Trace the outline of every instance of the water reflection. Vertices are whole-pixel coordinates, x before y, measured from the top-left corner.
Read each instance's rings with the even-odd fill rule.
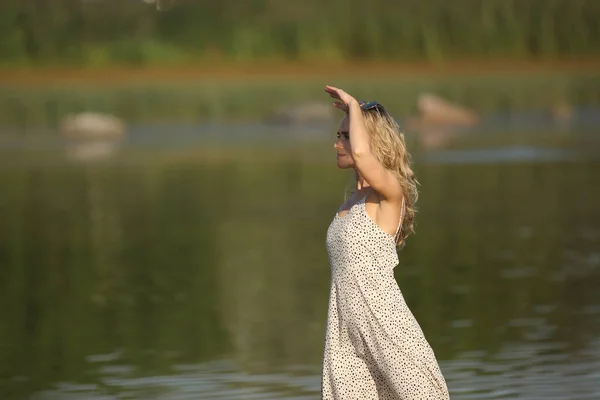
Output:
[[[166,399],[317,399],[329,279],[323,236],[348,182],[335,168],[330,154],[315,148],[284,147],[263,149],[259,153],[233,149],[216,154],[208,149],[196,149],[185,154],[166,152],[124,153],[112,161],[96,165],[73,165],[47,155],[49,162],[40,163],[38,157],[24,157],[0,170],[0,221],[1,303],[6,322],[0,326],[0,383],[2,398],[69,399],[147,398]],[[599,161],[582,158],[549,158],[486,162],[433,162],[416,164],[422,186],[417,231],[401,254],[396,276],[406,298],[438,356],[454,398],[594,398],[599,396],[600,332],[600,218]],[[577,155],[577,149],[566,148],[562,151]]]
[[[600,374],[600,340],[595,340],[584,353],[565,354],[567,345],[538,343],[509,344],[498,353],[490,355],[483,351],[464,352],[451,361],[443,361],[441,365],[454,398],[467,399],[535,399],[542,398],[565,399],[597,399]],[[120,398],[189,399],[201,398],[238,400],[255,399],[274,400],[283,398],[293,400],[314,400],[318,398],[320,378],[315,367],[291,367],[268,374],[249,374],[244,372],[230,360],[219,360],[203,364],[173,365],[170,375],[146,377],[136,377],[134,368],[127,366],[118,367],[109,365],[98,368],[99,384],[83,384],[61,383],[55,389],[37,393],[33,399],[101,399],[114,398],[106,394],[110,392],[118,393]]]

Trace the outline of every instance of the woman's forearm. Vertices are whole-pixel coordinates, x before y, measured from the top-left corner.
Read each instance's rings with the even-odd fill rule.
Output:
[[[358,101],[354,100],[348,105],[349,117],[349,133],[350,145],[352,153],[352,156],[355,160],[362,155],[370,153],[369,137],[360,105]]]

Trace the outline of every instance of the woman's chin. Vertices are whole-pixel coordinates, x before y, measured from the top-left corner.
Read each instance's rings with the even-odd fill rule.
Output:
[[[346,169],[351,168],[351,165],[348,163],[344,161],[340,160],[338,160],[337,163],[338,168],[342,169]]]

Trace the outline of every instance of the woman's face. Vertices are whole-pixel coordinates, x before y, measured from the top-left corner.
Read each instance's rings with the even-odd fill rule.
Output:
[[[334,144],[335,149],[337,154],[337,164],[340,169],[354,168],[354,161],[351,155],[351,150],[349,138],[349,120],[347,115],[342,120],[338,129],[337,135],[337,139]]]

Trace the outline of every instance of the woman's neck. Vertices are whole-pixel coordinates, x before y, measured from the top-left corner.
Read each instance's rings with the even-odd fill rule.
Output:
[[[355,171],[355,175],[357,183],[357,191],[360,191],[369,187],[370,187],[370,185],[360,175],[356,169]]]

